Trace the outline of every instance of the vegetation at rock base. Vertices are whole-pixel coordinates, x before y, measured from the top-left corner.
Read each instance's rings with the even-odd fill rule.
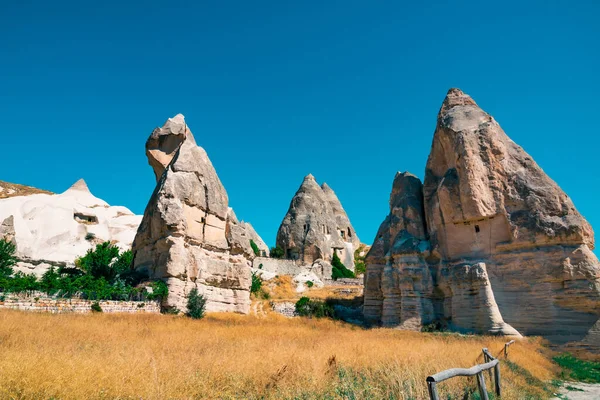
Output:
[[[366,257],[366,247],[364,244],[360,244],[354,253],[355,275],[361,275],[365,273],[366,271],[366,265],[365,261]],[[362,255],[361,257],[361,253],[365,253]]]
[[[279,259],[284,258],[285,254],[285,252],[281,247],[277,246],[270,248],[270,257],[273,258]]]
[[[251,293],[254,297],[254,298],[266,300],[270,298],[269,292],[263,288],[263,281],[260,275],[256,272],[252,272],[251,276],[252,280],[251,287]]]
[[[251,238],[250,241],[250,245],[253,251],[256,256],[260,256],[261,254],[259,247],[256,244]]]
[[[252,294],[258,294],[261,289],[262,285],[262,280],[260,276],[256,273],[252,272],[251,276],[252,280],[251,286],[251,290],[250,290]]]
[[[205,315],[206,300],[203,295],[199,294],[197,289],[193,288],[190,292],[187,297],[187,315],[193,319],[202,319]]]
[[[579,359],[568,353],[566,353],[554,357],[553,360],[565,370],[561,374],[563,379],[583,382],[588,383],[600,383],[600,362],[587,361]]]
[[[335,313],[333,307],[328,304],[324,301],[320,300],[312,300],[307,297],[302,297],[296,302],[295,307],[296,313],[300,316],[309,317],[322,318],[326,317],[333,318]]]
[[[103,312],[103,311],[99,303],[100,302],[94,302],[93,304],[92,302],[91,308],[92,312]]]
[[[77,268],[61,267],[50,267],[39,280],[35,275],[21,272],[14,272],[12,268],[16,262],[14,245],[4,240],[0,240],[0,292],[9,293],[19,293],[39,291],[51,296],[70,298],[76,296],[93,300],[159,300],[168,296],[168,289],[166,284],[160,281],[146,282],[147,276],[131,269],[132,257],[131,251],[120,252],[118,247],[106,242],[98,245],[89,251],[75,262]],[[146,290],[147,286],[152,287],[151,291]]]
[[[0,241],[0,279],[10,276],[13,272],[12,267],[16,264],[17,260],[15,256],[16,246],[5,238],[1,238]]]
[[[225,313],[211,314],[200,320],[157,314],[137,314],[133,315],[102,313],[78,314],[47,314],[0,310],[0,398],[37,399],[202,399],[357,399],[426,399],[428,395],[425,380],[428,375],[453,367],[470,367],[482,361],[481,349],[486,346],[495,356],[501,353],[506,339],[499,337],[428,334],[388,329],[367,330],[325,318],[287,318],[270,314],[262,318]],[[558,377],[559,367],[544,355],[540,339],[524,339],[511,346],[510,360],[540,382],[549,382]],[[502,379],[503,399],[546,399],[551,397],[542,387],[529,385],[520,372],[507,367],[502,359]],[[466,387],[475,387],[475,381],[467,377],[452,379],[438,386],[441,399],[461,399]]]
[[[336,280],[340,278],[355,278],[355,274],[351,270],[347,269],[338,256],[336,251],[334,251],[331,264],[332,266],[332,279]]]

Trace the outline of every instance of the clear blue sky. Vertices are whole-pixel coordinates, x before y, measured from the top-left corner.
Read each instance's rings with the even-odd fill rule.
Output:
[[[496,118],[511,138],[526,149],[552,178],[570,195],[581,213],[600,230],[598,159],[600,94],[600,1],[586,1],[468,2],[414,2],[402,6],[399,1],[137,1],[32,1],[0,0],[0,107],[2,147],[0,179],[61,192],[82,176],[96,195],[115,205],[124,205],[141,214],[154,187],[154,177],[144,154],[144,142],[153,129],[175,114],[183,113],[199,144],[206,149],[226,189],[237,216],[252,223],[270,246],[274,244],[276,231],[303,176],[311,173],[335,189],[363,242],[371,243],[378,227],[388,211],[388,198],[395,171],[409,170],[422,178],[440,104],[449,87],[460,87]]]

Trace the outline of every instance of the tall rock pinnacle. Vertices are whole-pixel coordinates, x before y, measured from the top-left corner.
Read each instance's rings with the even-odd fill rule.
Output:
[[[592,250],[594,245],[593,232],[586,220],[578,213],[569,197],[544,172],[527,153],[507,136],[496,121],[479,107],[471,97],[457,89],[450,89],[440,109],[421,193],[418,178],[396,177],[390,203],[390,214],[381,226],[367,261],[365,292],[365,317],[369,322],[418,329],[422,325],[435,322],[459,331],[539,335],[558,343],[589,338],[600,315],[600,265]]]
[[[166,121],[164,126],[153,131],[147,143],[147,156],[158,180],[133,244],[134,267],[149,274],[153,278],[162,279],[168,284],[169,292],[166,306],[185,310],[187,293],[195,287],[207,300],[207,310],[247,313],[250,305],[250,261],[254,256],[250,243],[250,239],[263,244],[249,224],[240,224],[228,204],[228,196],[206,152],[197,145],[181,114]]]

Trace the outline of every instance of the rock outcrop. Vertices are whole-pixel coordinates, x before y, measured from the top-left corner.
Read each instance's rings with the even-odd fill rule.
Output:
[[[206,152],[197,145],[181,114],[167,121],[163,127],[153,131],[146,145],[149,162],[158,178],[156,187],[145,211],[143,219],[133,244],[134,268],[149,273],[150,277],[164,280],[169,288],[169,295],[164,306],[185,311],[188,293],[195,287],[207,300],[206,311],[229,311],[247,313],[250,305],[251,263],[254,253],[250,246],[250,238],[260,246],[267,248],[249,224],[239,223],[233,212],[228,206],[228,196]]]
[[[335,250],[347,269],[354,269],[354,250],[360,245],[360,241],[345,212],[339,200],[331,188],[325,183],[320,187],[311,173],[304,178],[303,182],[291,201],[289,209],[279,228],[276,241],[277,245],[283,249],[287,258],[299,260],[301,263],[309,265],[318,260],[330,261]]]
[[[417,178],[408,174],[397,174],[390,201],[390,213],[381,226],[367,260],[367,274],[365,280],[365,318],[371,322],[417,329],[428,323],[444,324],[455,330],[509,334],[541,335],[557,343],[583,339],[600,317],[600,265],[592,251],[594,243],[592,228],[577,211],[568,196],[543,171],[523,149],[510,140],[494,119],[478,107],[470,97],[457,89],[450,89],[440,110],[423,186]]]
[[[62,194],[55,194],[20,185],[3,185],[4,188],[11,188],[17,196],[0,199],[0,237],[7,237],[16,244],[18,261],[15,270],[40,275],[53,266],[74,266],[75,259],[82,256],[97,244],[106,241],[114,243],[124,250],[129,250],[142,217],[135,215],[125,207],[117,206],[110,206],[104,201],[94,196],[83,180],[79,180]]]

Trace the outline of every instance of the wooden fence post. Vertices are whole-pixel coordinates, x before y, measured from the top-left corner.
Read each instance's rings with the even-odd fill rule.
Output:
[[[495,383],[495,387],[496,395],[499,397],[501,397],[501,386],[500,384],[501,380],[500,369],[500,365],[499,363],[494,367]]]
[[[484,359],[484,363],[487,363],[493,360],[493,358],[490,353],[489,353],[487,348],[483,348],[482,350]],[[493,378],[493,374],[491,369],[487,371],[489,371],[490,381],[491,382]]]
[[[427,382],[428,384],[428,388],[429,392],[430,400],[439,400],[438,392],[437,391],[436,382]]]
[[[481,400],[489,400],[489,398],[487,392],[487,388],[486,388],[484,375],[482,370],[482,372],[477,373],[477,379],[480,396]]]

